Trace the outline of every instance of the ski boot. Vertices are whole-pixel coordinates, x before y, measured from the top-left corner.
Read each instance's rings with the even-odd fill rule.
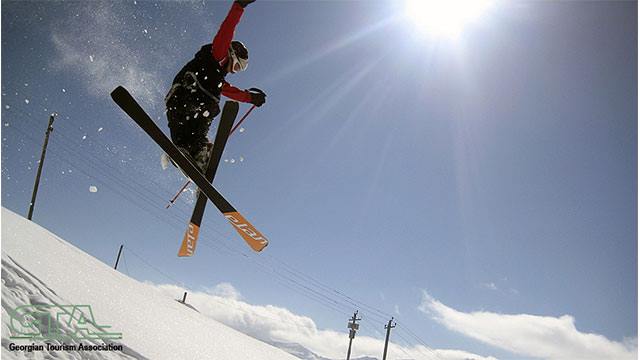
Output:
[[[208,143],[207,146],[204,146],[197,152],[195,158],[191,155],[188,149],[182,146],[176,146],[180,151],[191,163],[197,167],[200,172],[204,174],[207,166],[210,152],[211,147],[212,149],[212,144]],[[170,164],[181,171],[186,178],[188,177],[176,163],[164,152],[161,156],[161,165],[163,170],[166,170]]]
[[[194,162],[195,164],[201,172],[201,173],[205,174],[208,166],[210,156],[212,151],[213,145],[212,143],[208,142],[201,147],[193,157]]]

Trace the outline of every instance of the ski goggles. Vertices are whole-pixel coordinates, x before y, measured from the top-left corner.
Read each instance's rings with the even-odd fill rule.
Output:
[[[233,49],[232,47],[229,54],[230,58],[230,60],[232,63],[232,72],[237,72],[246,70],[248,66],[248,59],[239,57]]]

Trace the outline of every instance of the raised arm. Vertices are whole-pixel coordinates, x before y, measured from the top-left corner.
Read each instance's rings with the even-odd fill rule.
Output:
[[[212,54],[215,60],[222,63],[227,57],[229,47],[234,35],[235,29],[244,11],[244,7],[238,2],[234,2],[226,17],[220,27],[213,40],[212,47]]]

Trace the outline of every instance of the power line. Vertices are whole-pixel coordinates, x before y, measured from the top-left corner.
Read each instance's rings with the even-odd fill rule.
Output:
[[[130,253],[133,255],[146,265],[173,282],[179,284],[184,287],[184,283],[180,281],[179,281],[174,278],[150,263],[144,259],[144,258],[128,247],[123,247]]]
[[[139,182],[138,178],[127,172],[121,172],[107,162],[88,152],[80,153],[71,146],[79,144],[70,139],[68,135],[58,135],[68,142],[56,142],[62,152],[77,159],[86,160],[75,163],[70,162],[65,156],[54,156],[56,160],[64,162],[88,176],[95,179],[95,173],[100,174],[103,178],[102,183],[123,198],[164,223],[170,220],[174,227],[183,227],[184,219],[174,213],[161,212],[157,211],[165,201],[155,201],[151,199],[163,199],[164,195],[150,189],[164,189],[160,185],[152,181],[154,186],[150,187]],[[224,249],[230,253],[250,261],[252,265],[265,269],[274,275],[273,279],[289,289],[306,297],[320,304],[337,313],[342,314],[355,306],[367,309],[374,318],[387,317],[387,313],[352,297],[343,292],[323,283],[315,278],[296,269],[290,265],[270,254],[266,254],[272,265],[267,265],[263,259],[249,256],[243,251],[237,249],[223,241],[217,241],[207,236],[200,236],[206,241],[201,243],[210,248]],[[175,283],[184,284],[154,266],[135,253],[131,248],[126,247],[128,251],[159,273]],[[405,327],[400,327],[428,349],[435,354],[418,336]],[[38,142],[23,131],[14,126],[12,128],[34,142]],[[223,234],[215,227],[210,230],[226,239],[230,236]],[[116,172],[118,176],[97,166],[97,163]],[[79,164],[83,164],[94,171],[89,171],[79,168]],[[142,196],[141,191],[145,192],[149,196]],[[167,195],[172,192],[165,188]],[[136,184],[138,188],[132,187]],[[131,193],[135,194],[132,198]]]

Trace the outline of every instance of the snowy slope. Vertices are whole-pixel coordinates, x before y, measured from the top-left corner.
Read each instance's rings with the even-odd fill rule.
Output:
[[[130,278],[120,273],[39,226],[3,208],[2,213],[2,359],[9,359],[218,359],[233,360],[259,359],[264,360],[297,359],[285,352],[241,333],[202,315],[162,294],[153,287]],[[11,321],[9,313],[18,306],[31,304],[90,305],[97,324],[111,326],[110,331],[122,333],[122,340],[111,340],[115,344],[123,344],[123,351],[38,351],[29,353],[22,351],[9,351],[10,343],[29,345],[32,340],[11,340],[9,336],[15,336],[9,325]],[[65,340],[65,344],[105,344],[104,340]],[[75,332],[73,325],[68,326],[61,322],[59,326],[66,332]],[[32,343],[44,344],[41,340]]]

